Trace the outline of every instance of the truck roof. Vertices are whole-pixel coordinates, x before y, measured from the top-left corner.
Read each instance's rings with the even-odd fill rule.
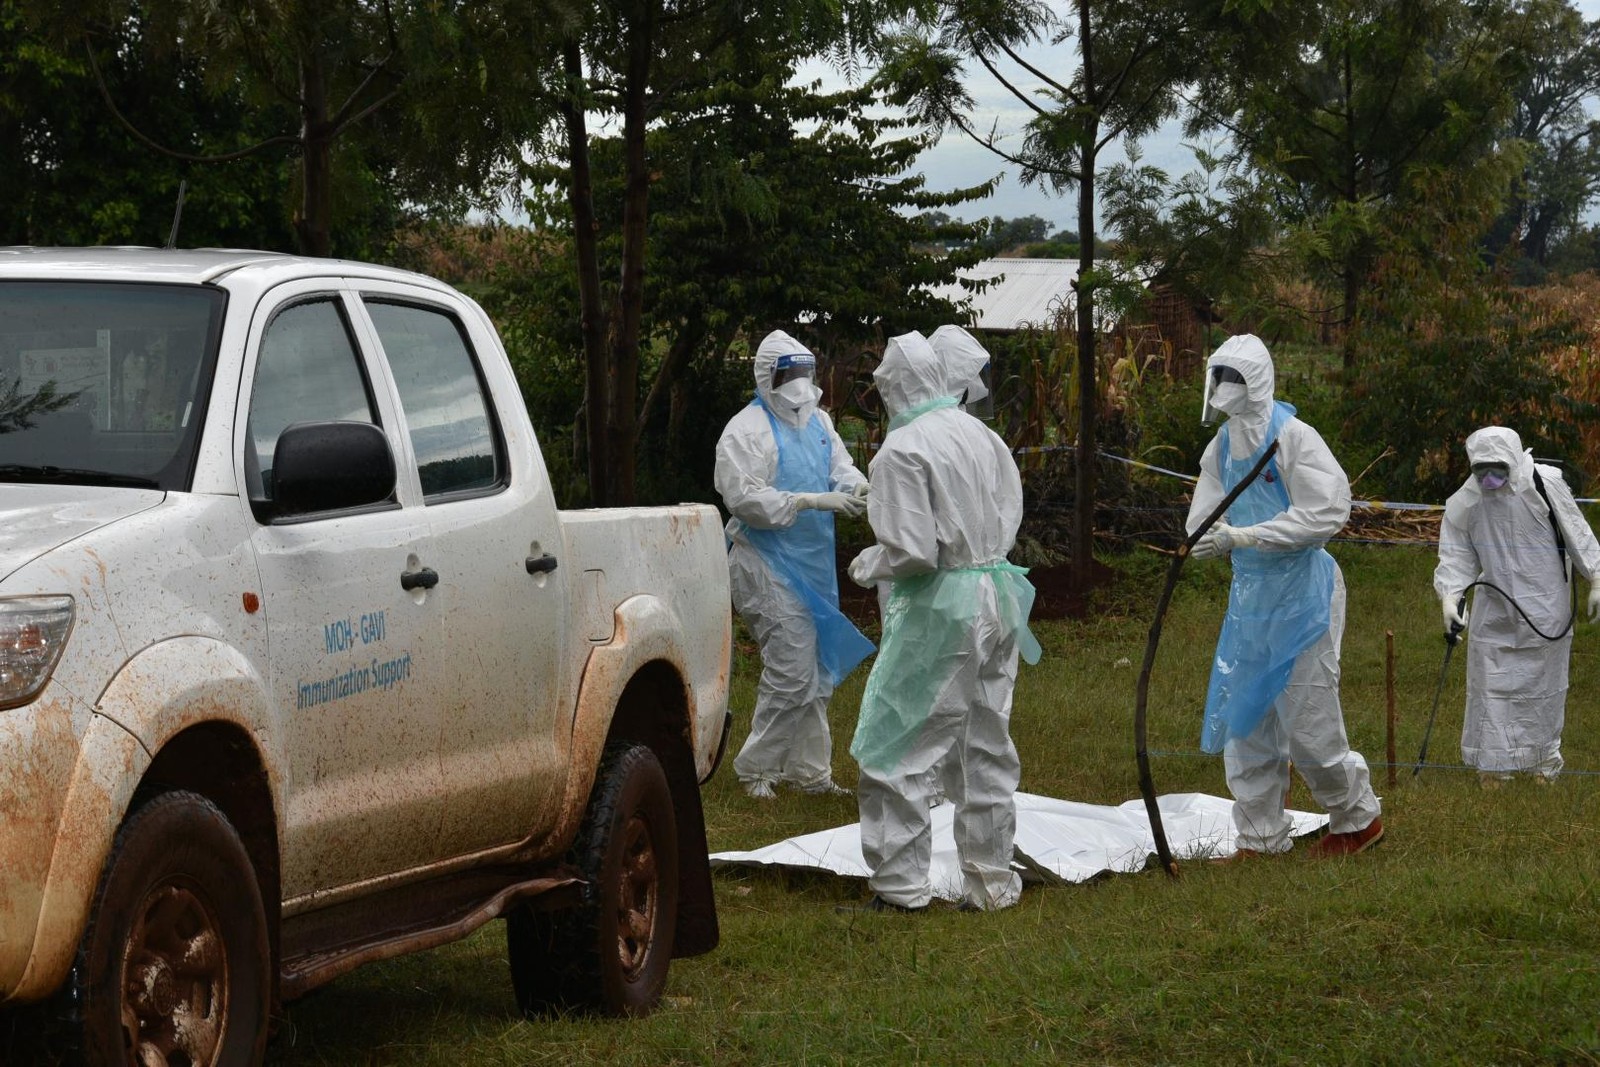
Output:
[[[136,246],[70,247],[0,246],[0,279],[54,279],[162,282],[181,284],[208,284],[241,272],[271,276],[272,283],[296,277],[347,276],[387,278],[443,288],[442,283],[408,271],[349,260],[323,259],[244,249],[168,249]]]

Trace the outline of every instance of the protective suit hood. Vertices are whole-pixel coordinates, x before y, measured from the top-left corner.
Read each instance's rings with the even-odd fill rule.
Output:
[[[1498,462],[1506,464],[1509,472],[1507,488],[1513,492],[1520,492],[1531,487],[1533,483],[1534,465],[1530,450],[1523,449],[1518,433],[1506,427],[1485,427],[1471,433],[1465,442],[1469,464]],[[1463,484],[1446,502],[1446,513],[1449,520],[1462,526],[1466,521],[1465,516],[1482,498],[1483,490],[1475,476],[1469,475]]]
[[[990,353],[965,329],[957,325],[946,325],[937,328],[928,339],[928,343],[944,365],[946,394],[960,399],[964,397],[963,404],[975,404],[988,396],[988,389],[982,381],[981,373],[991,360]]]
[[[1235,456],[1250,454],[1260,445],[1273,413],[1275,376],[1271,357],[1264,343],[1257,336],[1246,334],[1231,337],[1216,349],[1207,361],[1203,391],[1203,422],[1214,423],[1226,417],[1231,427],[1230,440]],[[1245,399],[1243,408],[1228,414],[1213,405],[1213,369],[1220,366],[1232,368],[1244,378]]]
[[[1466,440],[1466,448],[1469,464],[1499,462],[1507,464],[1509,471],[1509,485],[1513,490],[1520,491],[1532,485],[1534,463],[1530,450],[1523,449],[1519,434],[1506,427],[1486,427],[1473,432]],[[1469,484],[1476,486],[1476,479],[1469,479]]]
[[[768,334],[758,346],[754,362],[755,391],[762,401],[776,416],[789,425],[800,426],[806,424],[816,410],[822,395],[814,380],[811,384],[810,397],[798,405],[778,395],[772,387],[773,372],[781,356],[797,356],[808,358],[815,364],[817,359],[812,352],[785,331],[775,330]]]
[[[891,417],[933,400],[953,395],[948,384],[949,372],[929,342],[919,332],[913,331],[890,339],[886,344],[883,358],[873,373],[874,382],[887,412]]]

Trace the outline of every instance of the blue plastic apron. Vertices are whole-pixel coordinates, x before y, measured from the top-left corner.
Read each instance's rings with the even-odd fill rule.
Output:
[[[894,580],[885,611],[882,649],[869,674],[850,751],[862,766],[881,771],[893,769],[919,735],[949,677],[940,667],[962,648],[982,600],[980,585],[987,575],[995,590],[1002,629],[1015,638],[1023,661],[1037,664],[1042,650],[1027,624],[1035,593],[1024,569],[1002,560],[979,566],[945,569]],[[890,424],[890,433],[929,411],[957,405],[955,398],[944,396],[896,415]]]
[[[743,536],[778,578],[800,598],[816,627],[818,664],[832,685],[836,685],[876,648],[839,610],[833,513],[819,509],[799,510],[793,524],[787,528],[759,529],[744,524]],[[752,402],[765,409],[779,454],[774,487],[789,492],[820,493],[830,491],[832,445],[829,434],[815,413],[802,428],[785,425],[758,397]]]
[[[1295,660],[1328,630],[1336,568],[1332,557],[1320,546],[1294,550],[1239,548],[1230,553],[1233,573],[1228,606],[1216,649],[1204,714],[1201,748],[1208,753],[1220,753],[1229,739],[1247,736],[1257,729],[1290,680]],[[1228,520],[1234,526],[1250,526],[1270,520],[1288,509],[1291,502],[1275,456],[1260,476],[1229,507]],[[1261,445],[1250,457],[1232,459],[1226,423],[1218,434],[1220,478],[1224,492],[1231,492],[1258,460],[1296,410],[1282,401],[1275,403],[1273,417]]]

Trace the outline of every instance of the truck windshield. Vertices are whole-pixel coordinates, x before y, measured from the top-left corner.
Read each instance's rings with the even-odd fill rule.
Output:
[[[187,490],[214,365],[225,299],[223,291],[199,285],[0,281],[0,482],[47,482]]]

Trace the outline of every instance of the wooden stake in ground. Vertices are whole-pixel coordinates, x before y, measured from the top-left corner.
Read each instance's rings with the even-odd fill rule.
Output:
[[[1395,642],[1393,630],[1386,630],[1386,694],[1387,716],[1386,745],[1387,771],[1386,781],[1389,787],[1396,786],[1396,721],[1395,664]]]

